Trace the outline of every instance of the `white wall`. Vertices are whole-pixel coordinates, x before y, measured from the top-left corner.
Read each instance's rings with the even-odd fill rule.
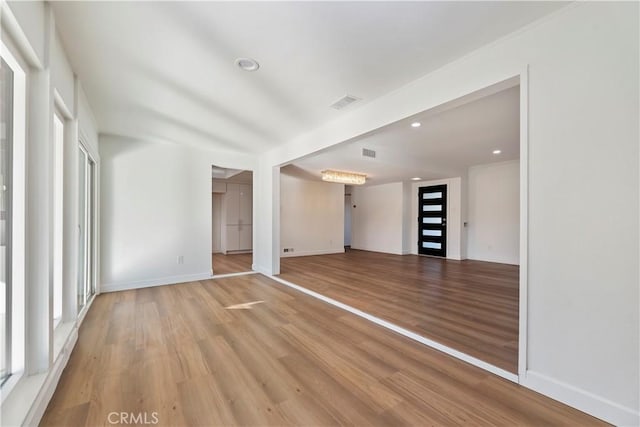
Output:
[[[279,221],[271,200],[278,199],[278,190],[273,181],[273,167],[360,135],[527,71],[528,98],[526,105],[528,148],[528,292],[527,363],[520,383],[617,424],[638,424],[640,407],[639,278],[638,196],[639,62],[638,3],[584,2],[572,4],[514,34],[482,48],[391,93],[346,113],[326,124],[264,154],[259,174],[265,183],[259,209],[265,216],[260,225],[261,246],[258,256],[269,271],[277,271],[277,256],[270,249],[279,236]],[[594,209],[594,195],[599,195],[605,210]]]
[[[174,144],[134,140],[112,136],[100,135],[100,150],[102,161],[102,189],[101,196],[102,210],[101,227],[102,233],[101,274],[102,290],[107,291],[202,279],[211,275],[212,222],[211,195],[211,164],[240,169],[254,169],[253,161],[245,156],[232,156],[228,154],[207,152]],[[178,264],[177,256],[183,256],[184,264]]]
[[[344,252],[344,184],[339,184],[305,180],[282,173],[280,180],[281,222],[281,257],[302,256]],[[283,253],[284,248],[294,248],[294,253]]]
[[[417,247],[417,229],[416,234],[412,234],[414,229],[414,223],[417,223],[418,212],[412,210],[413,202],[412,183],[408,182],[402,183],[403,193],[403,245],[402,254],[408,254],[412,253],[412,247]]]
[[[456,177],[447,179],[426,181],[421,181],[412,183],[411,199],[411,210],[413,217],[417,217],[419,210],[418,202],[419,200],[419,188],[434,185],[447,185],[447,220],[446,257],[451,259],[462,260],[462,236],[464,232],[462,225],[462,181],[461,177]],[[411,221],[411,235],[413,236],[410,248],[412,254],[418,254],[417,240],[418,232],[418,221]]]
[[[54,32],[51,45],[51,78],[54,87],[62,99],[65,105],[72,112],[75,104],[75,77],[72,69],[66,56],[60,37],[57,32]]]
[[[397,254],[402,254],[403,250],[403,183],[391,183],[381,185],[362,187],[354,186],[352,190],[352,204],[356,206],[352,211],[352,239],[351,248],[356,249]]]
[[[351,226],[352,222],[351,217],[352,208],[353,204],[351,202],[351,193],[345,194],[344,199],[344,246],[351,246]]]
[[[510,264],[519,264],[519,202],[519,160],[514,161],[474,166],[468,170],[468,198],[467,255],[469,259]]]
[[[45,42],[47,37],[46,30],[48,18],[48,12],[43,1],[9,1],[10,10],[14,14],[25,37],[28,45],[26,48],[30,50],[40,64],[44,64],[46,59]]]
[[[222,242],[222,227],[222,215],[223,211],[222,207],[223,193],[212,193],[212,253],[219,253],[223,251]]]
[[[99,157],[97,123],[83,89],[82,88],[81,84],[78,84],[78,116],[80,136],[85,146],[94,158]]]

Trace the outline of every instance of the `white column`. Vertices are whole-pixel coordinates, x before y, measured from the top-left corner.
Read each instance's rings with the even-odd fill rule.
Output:
[[[26,368],[28,375],[44,372],[49,368],[52,351],[52,304],[50,284],[50,260],[51,200],[50,189],[51,173],[52,100],[50,88],[50,70],[46,69],[41,71],[31,71],[29,79],[29,113],[26,163],[27,173],[26,202],[27,207],[26,230],[26,311],[27,315],[26,328]]]
[[[63,182],[64,189],[63,212],[63,312],[63,322],[75,321],[78,313],[77,298],[78,235],[78,120],[76,115],[76,119],[65,121],[65,129],[63,155],[64,159]]]
[[[256,234],[254,241],[254,261],[258,271],[267,274],[279,274],[280,268],[280,199],[279,195],[280,185],[280,168],[271,166],[268,159],[262,159],[254,176],[254,190],[257,209],[254,209],[254,223]]]

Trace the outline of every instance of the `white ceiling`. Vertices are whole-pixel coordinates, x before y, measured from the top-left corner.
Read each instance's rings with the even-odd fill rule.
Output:
[[[252,184],[253,180],[253,175],[252,171],[246,171],[231,169],[221,168],[214,166],[212,168],[212,177],[213,181],[232,183]]]
[[[487,89],[492,94],[480,97],[474,94],[451,103],[450,108],[439,108],[435,111],[428,111],[392,124],[351,141],[332,147],[317,154],[295,161],[284,169],[284,173],[312,180],[320,180],[320,171],[327,169],[334,169],[368,174],[366,186],[392,182],[407,181],[416,176],[424,180],[461,176],[470,166],[519,159],[519,85],[495,92]],[[363,148],[376,150],[376,159],[361,156]],[[410,125],[415,121],[422,125],[416,129]],[[493,150],[502,150],[499,155],[493,154]]]
[[[200,145],[214,149],[247,152],[261,152],[287,141],[344,113],[393,90],[475,49],[515,30],[565,5],[554,2],[154,2],[52,2],[58,28],[74,69],[79,76],[95,114],[101,132],[140,138],[149,138]],[[251,73],[241,71],[233,64],[236,57],[252,57],[260,62],[261,70]],[[340,112],[327,107],[347,93],[364,99]]]

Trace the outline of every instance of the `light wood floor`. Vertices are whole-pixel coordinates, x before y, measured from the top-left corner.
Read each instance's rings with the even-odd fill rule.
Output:
[[[599,421],[580,412],[391,332],[372,323],[255,274],[244,276],[104,294],[97,297],[80,329],[78,341],[42,421],[43,426],[89,426],[108,425],[109,412],[146,413],[149,421],[156,411],[159,426],[303,425],[416,426],[451,425],[601,425]],[[259,301],[248,309],[231,309],[227,307]]]
[[[403,256],[356,250],[349,250],[343,254],[286,258],[282,258],[280,277],[376,316],[513,373],[517,373],[519,266],[473,261],[457,261],[411,255]]]
[[[214,253],[216,254],[212,254],[212,258],[213,274],[225,274],[252,271],[252,253],[230,254]]]

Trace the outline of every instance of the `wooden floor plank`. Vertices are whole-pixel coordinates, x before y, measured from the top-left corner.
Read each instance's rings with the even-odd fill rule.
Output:
[[[252,253],[227,254],[215,253],[212,256],[212,267],[214,275],[236,273],[252,271]]]
[[[344,254],[281,258],[281,278],[356,308],[510,372],[517,373],[518,350],[519,266],[467,260],[459,261],[412,255],[396,255],[348,249]]]
[[[43,426],[86,426],[109,425],[109,413],[145,414],[149,421],[156,412],[159,426],[250,426],[320,425],[417,426],[468,423],[479,425],[604,425],[594,418],[380,327],[370,322],[284,286],[258,274],[98,295],[80,328],[78,341],[41,422]],[[228,306],[261,300],[245,309],[232,309]]]

